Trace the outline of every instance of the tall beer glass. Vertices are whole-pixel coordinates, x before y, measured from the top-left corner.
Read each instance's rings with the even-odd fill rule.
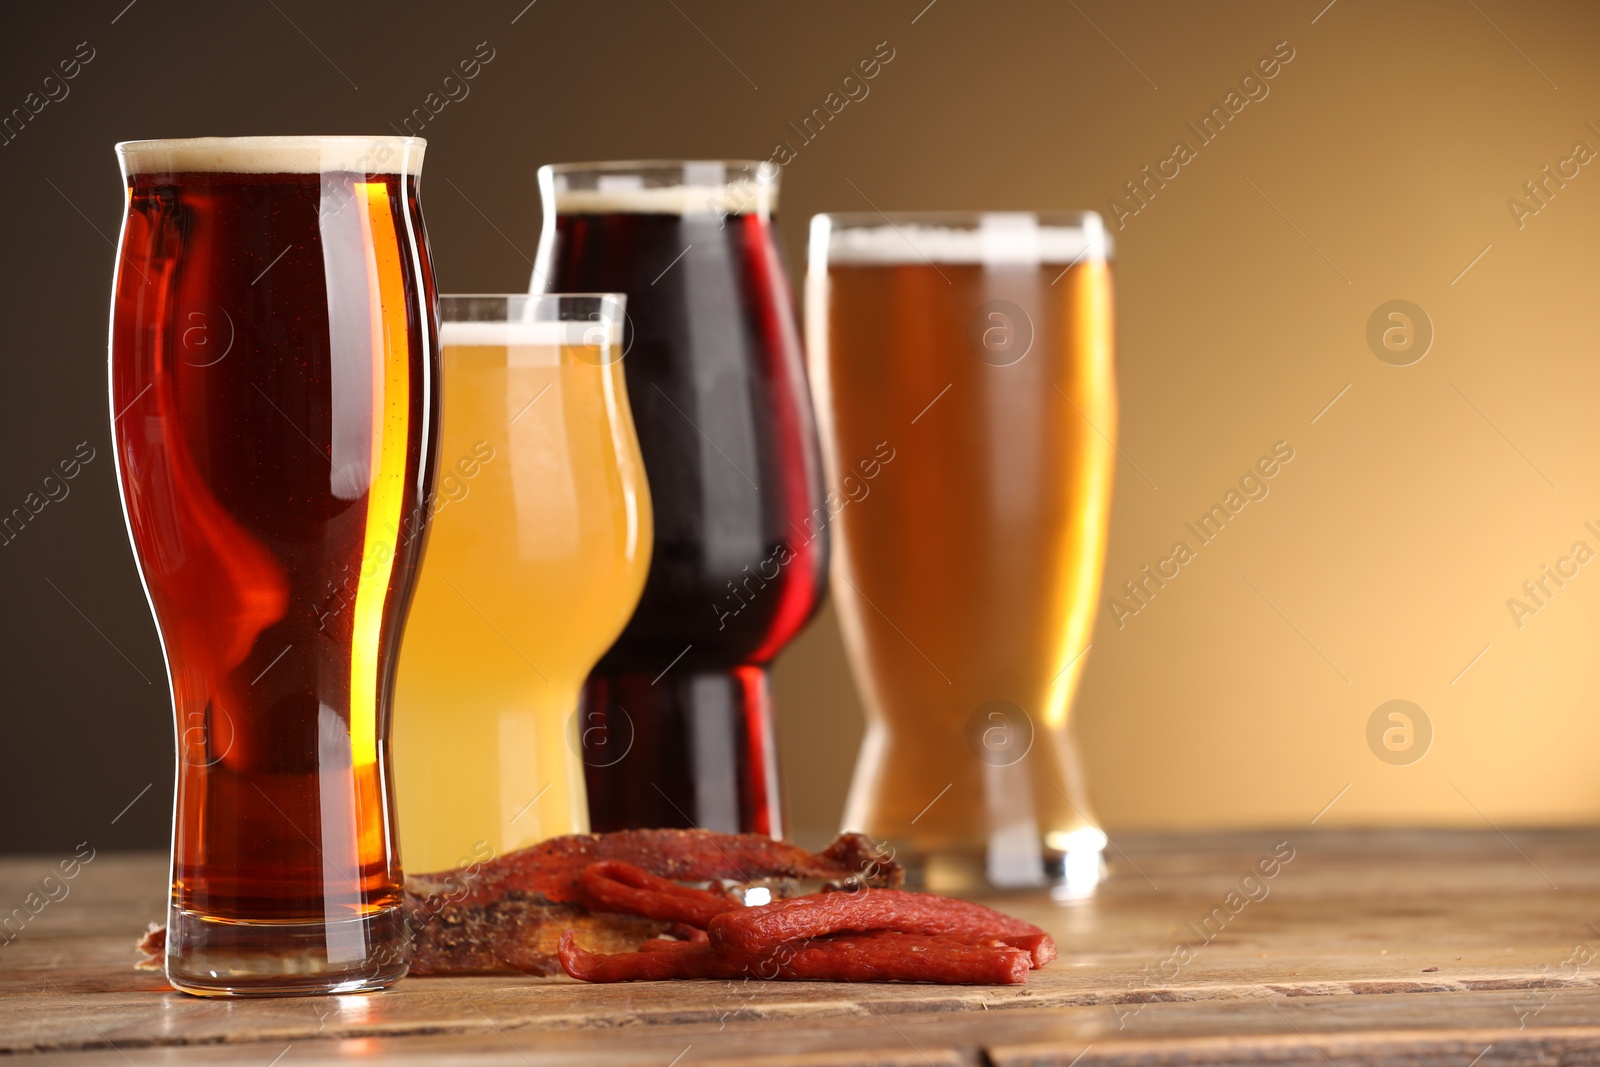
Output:
[[[655,505],[655,551],[639,609],[594,671],[585,690],[584,735],[598,750],[587,762],[591,821],[595,829],[686,826],[782,835],[782,827],[767,674],[768,663],[809,619],[819,601],[826,566],[829,516],[792,298],[772,217],[777,193],[777,170],[766,163],[664,162],[546,166],[538,174],[546,214],[533,281],[534,290],[617,291],[628,294],[627,386]]]
[[[443,296],[440,311],[444,383],[440,481],[427,552],[404,641],[396,700],[395,749],[401,843],[409,870],[435,872],[520,848],[551,836],[589,831],[577,709],[583,679],[626,624],[643,587],[651,553],[651,505],[624,384],[621,345],[624,299],[617,295]],[[591,743],[592,758],[607,759],[605,746]]]
[[[1116,431],[1109,243],[1097,214],[870,215],[817,215],[811,229],[807,316],[811,373],[833,488],[855,499],[835,519],[838,549],[833,586],[850,660],[870,718],[845,814],[845,827],[891,841],[914,875],[936,889],[1094,882],[1104,837],[1085,820],[1067,728],[1068,710],[1086,658],[1105,549]]]
[[[176,988],[199,994],[346,992],[379,988],[404,975],[406,943],[388,764],[390,694],[433,478],[437,412],[435,292],[417,196],[424,142],[408,138],[309,137],[139,141],[117,146],[128,193],[117,268],[111,326],[110,385],[119,482],[133,547],[161,636],[176,715],[178,753],[166,967]]]

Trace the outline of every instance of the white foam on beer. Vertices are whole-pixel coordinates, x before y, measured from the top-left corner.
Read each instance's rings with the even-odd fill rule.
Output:
[[[537,347],[552,348],[563,346],[593,347],[601,345],[619,345],[622,341],[620,324],[595,321],[574,320],[569,321],[518,322],[496,321],[468,322],[456,321],[440,323],[440,342],[442,346],[506,347],[511,348]]]
[[[420,175],[426,143],[421,137],[283,136],[279,137],[214,137],[129,141],[116,146],[126,174],[199,172],[224,173],[319,173],[337,171],[377,174]]]
[[[827,262],[835,264],[1069,264],[1084,260],[1105,260],[1111,258],[1112,242],[1096,215],[1088,215],[1080,226],[1041,225],[1029,214],[994,213],[981,216],[977,227],[960,227],[908,222],[869,226],[834,226],[825,215],[813,218],[812,250],[813,260],[825,249],[818,247],[818,236],[825,240]]]
[[[705,215],[714,216],[748,214],[768,217],[776,208],[777,190],[752,184],[748,190],[730,183],[722,186],[693,186],[647,187],[627,191],[607,190],[574,190],[558,191],[555,196],[557,214],[659,214],[684,216]]]
[[[595,188],[568,188],[565,174],[555,173],[553,192],[557,214],[613,214],[724,215],[749,214],[768,216],[776,209],[778,185],[772,178],[744,177],[727,180],[728,165],[718,162],[689,162],[682,165],[683,183],[663,186],[647,185],[642,175],[631,173],[599,173],[594,176]]]

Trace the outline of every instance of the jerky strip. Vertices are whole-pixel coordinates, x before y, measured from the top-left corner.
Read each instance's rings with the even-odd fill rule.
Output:
[[[624,952],[665,931],[667,925],[644,918],[610,913],[591,914],[579,906],[549,904],[513,891],[490,907],[447,904],[436,910],[425,925],[413,927],[409,974],[418,975],[521,972],[536,975],[553,975],[562,972],[555,951],[562,931],[575,931],[580,944],[602,952]]]
[[[644,951],[611,955],[597,954],[578,948],[570,934],[563,937],[558,950],[563,968],[574,978],[599,983],[646,980],[759,978],[763,979],[868,982],[895,981],[949,984],[1024,985],[1029,967],[1029,954],[1014,948],[962,944],[939,938],[889,933],[822,938],[750,952],[690,942],[659,942]]]
[[[581,871],[591,863],[619,859],[660,877],[686,880],[808,878],[855,885],[898,885],[904,874],[899,866],[879,856],[877,846],[861,835],[845,834],[817,855],[760,834],[732,835],[695,830],[636,830],[593,835],[569,835],[454,871],[406,877],[407,924],[412,932],[412,975],[519,971],[532,974],[560,973],[556,944],[562,931],[576,930],[581,945],[602,952],[622,952],[668,930],[686,939],[693,937],[685,923],[673,925],[609,912],[591,913],[582,904]]]
[[[870,890],[857,892],[832,892],[799,897],[719,915],[710,922],[708,931],[712,944],[747,951],[756,951],[789,941],[847,932],[893,931],[905,934],[940,936],[972,945],[998,941],[1027,952],[1037,969],[1057,956],[1053,939],[1042,929],[978,904],[932,894],[890,890]]]
[[[904,881],[901,866],[880,856],[874,843],[860,834],[844,834],[820,854],[760,834],[727,834],[701,830],[622,830],[603,834],[561,836],[472,866],[469,878],[456,871],[407,875],[407,898],[445,893],[457,905],[490,904],[517,890],[548,903],[579,903],[582,899],[579,875],[588,864],[619,859],[665,879],[696,882],[726,879],[748,882],[766,878],[814,879],[830,883],[892,887]],[[451,883],[466,882],[462,892]]]
[[[145,954],[145,958],[135,964],[135,969],[160,971],[164,970],[164,960],[166,952],[167,931],[165,926],[153,922],[148,925],[146,932],[137,944],[138,951]]]
[[[861,834],[843,834],[826,850],[815,854],[763,835],[717,833],[699,830],[636,830],[555,838],[526,849],[450,871],[408,875],[405,884],[406,923],[412,934],[411,974],[472,973],[519,971],[535,974],[559,973],[555,952],[560,932],[576,928],[585,946],[610,951],[629,949],[664,930],[662,923],[610,913],[591,915],[582,905],[581,872],[589,863],[618,859],[661,877],[688,881],[737,880],[746,882],[769,878],[813,879],[835,884],[897,887],[904,871]],[[140,947],[153,957],[146,964],[160,967],[160,943],[152,932]]]
[[[580,874],[580,885],[584,902],[591,910],[636,915],[657,920],[684,924],[703,929],[718,914],[743,907],[742,903],[723,893],[689,887],[655,875],[623,861],[611,860],[588,864]]]

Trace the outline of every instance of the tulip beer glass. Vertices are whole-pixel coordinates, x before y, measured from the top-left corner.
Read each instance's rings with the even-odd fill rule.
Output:
[[[620,291],[628,297],[627,385],[655,507],[655,550],[642,598],[628,625],[589,677],[582,716],[593,829],[686,826],[782,835],[781,809],[767,673],[768,663],[806,624],[820,601],[827,560],[829,514],[793,302],[772,217],[779,178],[770,164],[709,161],[546,166],[539,173],[545,216],[533,281],[534,291]]]
[[[383,987],[406,973],[406,942],[388,763],[390,693],[432,488],[437,412],[435,292],[417,196],[424,142],[412,138],[275,137],[127,142],[117,146],[127,189],[111,320],[110,385],[118,478],[133,548],[162,640],[175,712],[178,752],[165,968],[176,988],[199,994],[350,992]]]
[[[428,549],[404,641],[396,700],[394,739],[401,844],[408,869],[436,872],[589,828],[577,711],[583,679],[621,631],[638,601],[651,556],[651,503],[624,384],[621,350],[624,299],[617,295],[442,296],[440,335],[444,375],[440,479]]]

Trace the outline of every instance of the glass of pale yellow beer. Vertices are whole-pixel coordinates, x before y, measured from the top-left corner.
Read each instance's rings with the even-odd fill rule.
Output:
[[[441,296],[440,477],[421,575],[404,635],[397,681],[393,737],[400,844],[407,871],[449,869],[588,827],[583,758],[577,715],[580,688],[588,672],[626,624],[642,591],[652,551],[652,509],[623,377],[623,295]]]
[[[831,588],[869,724],[845,811],[845,827],[890,842],[914,878],[935,889],[1053,885],[1062,896],[1082,892],[1098,879],[1105,839],[1088,814],[1067,719],[1075,688],[1086,663],[1105,550],[1117,431],[1109,241],[1097,214],[819,215],[812,220],[806,311],[810,369],[832,489],[828,501],[836,548]]]

